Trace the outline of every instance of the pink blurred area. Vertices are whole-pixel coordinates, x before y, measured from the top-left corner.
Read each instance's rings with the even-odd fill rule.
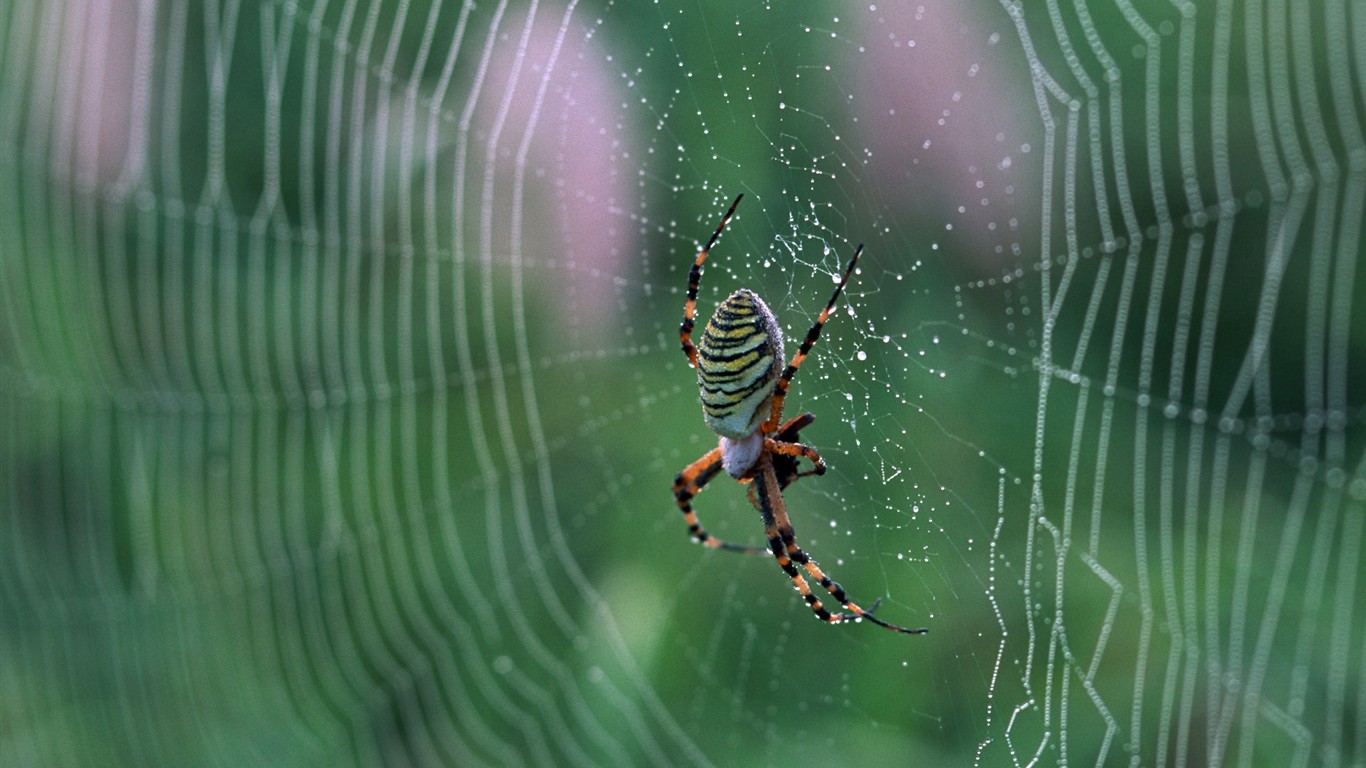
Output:
[[[151,35],[155,3],[151,0],[59,0],[43,3],[19,4],[11,19],[37,33],[16,42],[32,46],[29,77],[31,99],[26,110],[28,162],[44,162],[52,178],[86,192],[128,189],[146,170],[148,103],[147,81],[152,47],[147,38]],[[36,13],[36,19],[18,19],[26,12]]]
[[[638,185],[635,166],[638,162],[629,131],[623,130],[624,103],[619,74],[609,67],[607,53],[599,47],[592,18],[583,5],[552,2],[534,6],[534,16],[523,10],[508,13],[491,58],[474,127],[480,152],[494,159],[499,200],[512,203],[512,189],[520,185],[524,206],[511,214],[522,216],[518,257],[536,267],[550,269],[557,287],[556,298],[583,321],[608,321],[622,301],[621,288],[610,276],[633,274],[628,263],[634,238],[632,222]]]
[[[1020,67],[1016,50],[1002,50],[1017,39],[1006,13],[972,13],[963,4],[943,0],[917,3],[877,3],[852,14],[862,55],[850,57],[862,134],[871,152],[869,189],[890,210],[934,225],[929,237],[952,248],[959,266],[981,276],[994,275],[1014,258],[996,249],[1003,242],[1019,236],[1020,223],[1037,220],[1036,212],[1019,207],[1036,198],[1033,190],[1021,188],[1035,175],[1040,143],[1029,72]]]
[[[574,308],[616,308],[621,288],[611,277],[629,274],[637,161],[624,120],[620,78],[596,38],[599,28],[584,4],[554,1],[500,8],[475,6],[459,55],[455,79],[440,105],[440,157],[428,159],[419,147],[407,158],[397,154],[403,109],[390,108],[382,173],[401,178],[401,164],[432,164],[443,188],[463,185],[465,227],[460,248],[471,263],[487,258],[504,264],[514,258],[554,280],[557,296]],[[174,119],[155,113],[168,87],[203,93],[216,72],[167,73],[169,51],[157,32],[169,12],[155,0],[59,0],[44,4],[19,4],[16,22],[38,33],[29,39],[31,69],[26,75],[32,97],[23,117],[23,145],[29,163],[43,163],[46,176],[85,193],[116,198],[143,183]],[[243,157],[241,147],[259,148],[259,137],[236,137],[229,112],[228,146],[234,192],[261,193],[251,188],[267,158]],[[275,8],[294,17],[293,35],[319,36],[327,49],[339,44],[343,31],[316,20],[307,8]],[[374,65],[362,66],[353,47],[337,47],[331,60],[348,70],[343,90],[329,98],[349,98],[357,78],[376,79]],[[255,54],[222,26],[230,83],[246,76]],[[449,162],[460,137],[460,118],[477,92],[464,137],[468,163],[458,170]],[[358,137],[349,125],[318,126],[318,131],[340,130],[344,143],[372,141],[379,128],[371,122]],[[297,74],[304,66],[304,43],[297,41],[287,65]],[[445,6],[441,20],[453,27],[459,7]],[[233,18],[254,23],[255,10],[241,8]],[[195,147],[201,136],[180,137],[184,148]],[[348,26],[347,41],[360,34],[359,23]],[[203,22],[192,17],[186,29],[196,33]],[[376,167],[368,157],[359,156],[367,174]],[[246,211],[256,208],[252,200],[238,198]],[[287,124],[281,134],[287,143],[294,135]],[[193,181],[183,194],[198,197]],[[439,69],[441,54],[430,58]]]
[[[623,87],[622,71],[591,8],[572,1],[503,8],[496,27],[489,25],[494,9],[480,8],[460,52],[464,65],[439,108],[447,119],[440,142],[444,151],[460,140],[456,123],[474,89],[478,91],[465,139],[469,163],[463,170],[466,225],[460,246],[471,260],[511,261],[542,270],[556,283],[555,299],[587,321],[606,319],[625,308],[623,281],[640,280],[638,229],[645,136],[636,132],[640,110]],[[1015,257],[1000,244],[1030,242],[1020,223],[1038,220],[1021,180],[1037,177],[1040,141],[1028,74],[1002,41],[1016,40],[1005,12],[973,16],[956,2],[867,4],[846,15],[843,52],[841,86],[852,92],[852,113],[828,116],[840,133],[856,131],[871,155],[859,178],[865,192],[906,225],[942,243],[969,275],[992,275]],[[52,177],[82,190],[116,194],[136,186],[147,173],[156,95],[149,92],[166,55],[157,44],[156,27],[165,17],[156,0],[62,0],[44,5],[21,5],[15,14],[35,13],[31,80],[33,97],[25,118],[26,150],[43,149]],[[186,89],[209,86],[192,78],[178,84]],[[436,170],[448,179],[458,171],[445,164]],[[349,77],[374,76],[358,68]],[[422,160],[394,157],[395,164]]]

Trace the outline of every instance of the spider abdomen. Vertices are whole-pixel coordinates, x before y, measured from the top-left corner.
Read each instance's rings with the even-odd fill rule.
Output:
[[[768,415],[766,406],[771,402],[774,383],[780,374],[784,355],[782,333],[773,314],[758,295],[742,288],[722,302],[710,319],[697,346],[699,390],[707,425],[720,436],[738,440],[750,436]]]

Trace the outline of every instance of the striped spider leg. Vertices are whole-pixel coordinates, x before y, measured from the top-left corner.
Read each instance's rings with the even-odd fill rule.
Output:
[[[929,631],[925,628],[911,629],[888,623],[873,615],[881,600],[876,600],[865,610],[849,599],[842,586],[827,576],[818,565],[795,543],[795,534],[789,519],[774,466],[774,453],[764,453],[760,458],[753,484],[770,549],[779,565],[792,581],[793,585],[818,618],[832,624],[865,619],[883,628],[906,634],[923,634]],[[831,613],[814,594],[796,565],[800,566],[846,609],[849,613]]]

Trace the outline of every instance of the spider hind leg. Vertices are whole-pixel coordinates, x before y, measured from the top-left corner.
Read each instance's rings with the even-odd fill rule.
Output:
[[[676,502],[684,516],[691,538],[697,542],[713,548],[749,554],[762,554],[767,551],[763,548],[736,544],[713,537],[704,529],[691,505],[691,500],[715,477],[721,472],[722,466],[721,451],[719,447],[710,451],[684,469],[676,476],[673,487]]]
[[[760,509],[768,539],[769,550],[818,619],[830,623],[840,623],[864,619],[883,628],[906,634],[924,634],[928,629],[910,629],[886,622],[872,615],[881,601],[874,602],[869,609],[863,609],[850,599],[840,584],[829,577],[795,542],[795,535],[782,498],[772,460],[780,454],[766,453],[762,458],[755,476],[752,498]],[[804,569],[820,586],[840,603],[850,613],[831,613],[820,601],[801,574]]]

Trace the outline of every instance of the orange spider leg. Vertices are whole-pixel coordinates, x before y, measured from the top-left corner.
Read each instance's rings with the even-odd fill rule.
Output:
[[[836,624],[845,620],[841,615],[830,613],[812,591],[784,548],[780,531],[773,511],[775,498],[781,504],[781,497],[771,489],[778,483],[769,458],[765,455],[760,460],[762,467],[750,489],[749,496],[761,512],[771,553],[782,569],[786,573],[801,596],[820,620]]]
[[[824,467],[798,471],[799,464],[796,456],[788,456],[779,454],[773,458],[774,470],[778,480],[780,490],[785,489],[791,484],[802,477],[823,474]],[[799,431],[805,428],[815,420],[814,414],[805,413],[785,421],[772,439],[780,443],[799,443]],[[751,501],[757,509],[758,502],[751,497]]]
[[[782,424],[774,438],[784,442],[796,442],[800,430],[805,428],[815,421],[815,415],[811,413],[805,413],[801,415],[793,417]]]
[[[691,334],[695,324],[696,305],[701,276],[701,267],[730,219],[743,196],[742,192],[734,201],[706,245],[699,253],[690,270],[683,320],[680,326],[680,338],[682,350],[688,358],[692,368],[697,368],[697,350],[691,339]]]
[[[705,487],[722,469],[721,452],[719,447],[708,452],[677,475],[674,484],[674,493],[676,501],[685,518],[691,538],[696,542],[715,548],[751,554],[761,554],[765,552],[764,548],[734,544],[713,537],[704,530],[691,506],[691,499]]]
[[[776,383],[772,400],[770,415],[761,427],[764,434],[771,434],[776,430],[781,419],[784,401],[792,379],[817,341],[824,325],[833,312],[836,303],[844,287],[850,278],[863,248],[861,243],[850,261],[830,299]]]
[[[862,618],[886,629],[909,634],[927,633],[927,629],[910,629],[887,623],[871,614],[871,610],[875,609],[880,601],[875,602],[870,609],[864,609],[851,601],[840,584],[829,578],[795,542],[795,534],[790,523],[778,485],[770,454],[764,453],[760,457],[754,484],[759,507],[764,523],[770,550],[780,566],[792,581],[794,586],[819,619],[831,623],[840,623]],[[811,590],[794,563],[801,565],[813,579],[851,613],[831,614]]]
[[[806,473],[798,473],[798,475],[805,474],[824,474],[826,470],[826,465],[824,460],[814,448],[804,444],[777,440],[767,437],[764,442],[765,450],[775,454],[792,457],[802,456],[810,460],[814,468]]]

